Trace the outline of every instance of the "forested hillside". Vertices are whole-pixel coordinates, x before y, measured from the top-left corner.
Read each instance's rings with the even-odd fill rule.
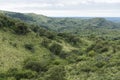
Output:
[[[120,80],[120,41],[120,27],[118,23],[113,23],[115,22],[108,21],[103,18],[86,19],[68,18],[54,18],[33,14],[27,14],[8,12],[1,12],[0,17],[0,80]]]
[[[31,13],[26,14],[11,12],[4,12],[4,11],[2,12],[9,16],[15,18],[22,20],[30,24],[32,24],[43,27],[47,29],[52,30],[58,32],[63,32],[75,34],[82,36],[84,35],[85,36],[95,35],[100,37],[103,36],[101,37],[106,37],[113,38],[120,37],[118,34],[120,34],[120,23],[115,23],[114,19],[115,20],[117,20],[120,18],[105,18],[107,19],[103,18],[68,18],[70,17],[63,18],[47,17],[42,15],[38,15]],[[113,23],[112,21],[113,19]]]

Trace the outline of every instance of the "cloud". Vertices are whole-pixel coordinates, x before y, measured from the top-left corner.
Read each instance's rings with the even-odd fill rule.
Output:
[[[0,9],[5,10],[21,12],[32,12],[44,14],[46,15],[46,14],[50,16],[56,15],[60,16],[64,15],[62,16],[68,16],[64,14],[74,15],[72,16],[80,15],[78,16],[85,15],[95,15],[99,16],[103,15],[116,16],[116,15],[118,16],[120,12],[120,0],[28,0],[30,1],[26,0],[0,0]],[[85,13],[91,13],[89,14],[83,14]],[[116,12],[118,13],[115,13]]]

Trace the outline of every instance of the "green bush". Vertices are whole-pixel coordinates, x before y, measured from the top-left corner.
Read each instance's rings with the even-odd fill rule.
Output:
[[[35,52],[35,49],[33,44],[25,44],[24,46],[26,49],[32,51],[30,52]]]
[[[44,38],[41,44],[42,44],[42,46],[46,47],[44,48],[49,48],[49,44],[51,43],[51,40],[46,38]]]
[[[95,63],[95,66],[99,68],[100,68],[104,67],[106,63],[103,61],[99,61]]]
[[[92,65],[95,64],[91,62],[87,62],[80,65],[80,70],[83,72],[89,73],[90,72],[95,72],[97,70],[96,66]]]
[[[27,70],[21,70],[14,68],[10,68],[12,69],[9,69],[7,73],[8,73],[8,77],[15,77],[16,80],[26,79],[30,79],[36,77],[37,73],[35,71]]]
[[[91,51],[92,50],[93,50],[98,53],[103,53],[108,51],[109,47],[109,46],[102,42],[98,42],[100,43],[95,43],[90,46],[87,48],[87,52]]]
[[[67,59],[65,58],[69,56],[69,53],[64,51],[61,51],[61,53],[59,55],[60,58]]]
[[[66,57],[66,60],[70,63],[74,63],[78,61],[78,55],[69,53],[69,55],[70,56]]]
[[[79,37],[77,37],[77,36],[66,33],[58,33],[58,36],[63,37],[65,40],[73,45],[78,45],[78,44],[80,41]]]
[[[69,40],[67,41],[74,45],[77,45],[80,41],[79,37],[77,37],[72,35],[70,36],[69,36],[67,40]]]
[[[94,54],[96,54],[94,50],[92,50],[88,52],[88,56],[92,57],[96,55]]]
[[[5,73],[0,73],[0,80],[5,80],[7,76],[7,74]]]
[[[27,34],[30,30],[29,29],[27,25],[27,24],[20,22],[19,22],[15,24],[15,26],[14,30],[16,34],[23,35]]]
[[[1,21],[0,23],[0,27],[3,27],[3,25]]]
[[[31,69],[29,70],[35,71],[39,73],[47,71],[47,69],[48,63],[46,61],[46,63],[41,61],[35,60],[29,60],[29,59],[25,61],[24,64],[24,68],[27,69]]]
[[[50,51],[56,55],[60,55],[60,54],[62,50],[62,46],[56,43],[54,43],[50,46],[49,50],[50,48]]]
[[[50,31],[43,28],[38,28],[37,33],[41,36],[47,37],[47,38],[51,39],[55,39],[56,35],[56,33]],[[36,31],[35,29],[34,31]]]
[[[46,75],[45,80],[66,80],[65,77],[66,74],[64,66],[59,66],[61,65],[58,66],[54,66],[49,69]]]
[[[36,77],[37,73],[30,70],[22,70],[24,71],[19,71],[15,76],[17,80],[21,78],[26,79],[30,79]]]

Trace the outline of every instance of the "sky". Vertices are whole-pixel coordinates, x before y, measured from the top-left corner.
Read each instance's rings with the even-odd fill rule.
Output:
[[[0,0],[0,10],[12,11],[14,12],[31,13],[41,14],[43,15],[55,17],[120,17],[120,0]]]

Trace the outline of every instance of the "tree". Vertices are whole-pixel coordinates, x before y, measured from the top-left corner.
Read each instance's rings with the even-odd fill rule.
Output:
[[[28,27],[25,23],[19,22],[15,24],[15,30],[14,28],[15,33],[16,33],[20,35],[24,35],[28,33],[29,32],[29,28]]]

